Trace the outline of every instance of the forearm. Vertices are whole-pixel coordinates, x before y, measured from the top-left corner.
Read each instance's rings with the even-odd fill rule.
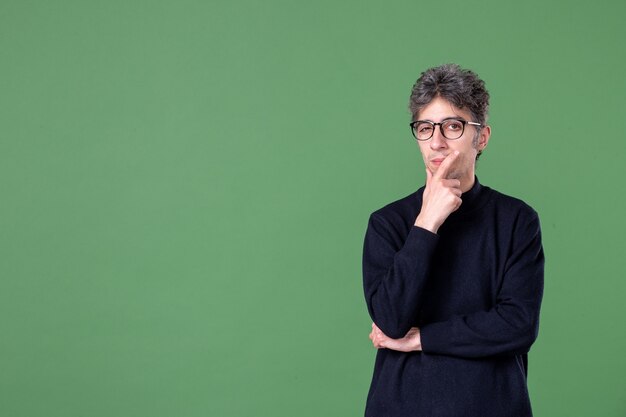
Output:
[[[435,249],[438,236],[418,227],[413,227],[407,237],[403,247],[395,253],[388,250],[385,255],[371,235],[366,241],[363,266],[364,278],[364,288],[368,310],[372,319],[384,333],[393,338],[402,338],[415,323],[423,295],[423,288],[427,278],[430,267],[430,260]]]
[[[538,336],[539,316],[539,311],[529,312],[524,312],[523,316],[515,318],[516,313],[507,312],[508,306],[498,306],[489,311],[454,317],[446,321],[428,324],[421,327],[421,346],[424,353],[442,354],[461,357],[473,358],[500,355],[512,355],[526,353]]]
[[[453,318],[447,321],[434,323],[425,325],[420,328],[412,327],[402,338],[393,338],[383,332],[376,323],[372,323],[372,331],[369,336],[375,348],[385,348],[403,352],[418,351],[434,354],[443,354],[451,356],[471,358],[485,357],[499,355],[510,355],[527,353],[537,336],[538,330],[538,311],[535,318],[528,317],[518,320],[511,320],[511,314],[503,311],[506,307],[500,307],[488,312],[482,312]]]

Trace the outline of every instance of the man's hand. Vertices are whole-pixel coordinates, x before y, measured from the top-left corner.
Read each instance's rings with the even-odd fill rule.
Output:
[[[377,327],[375,323],[372,323],[372,330],[369,336],[375,348],[379,349],[384,348],[404,352],[417,351],[421,351],[421,340],[419,328],[415,327],[412,327],[403,338],[397,339],[392,339],[387,336]]]
[[[447,179],[450,170],[459,155],[459,151],[454,151],[445,158],[440,165],[435,175],[426,167],[426,186],[424,191],[421,210],[415,221],[415,226],[423,228],[435,233],[452,212],[456,211],[460,206],[462,202],[460,198],[462,194],[460,180],[456,179]]]

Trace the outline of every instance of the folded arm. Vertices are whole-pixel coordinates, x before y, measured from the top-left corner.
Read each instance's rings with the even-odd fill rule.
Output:
[[[402,351],[421,350],[427,353],[442,354],[461,357],[481,357],[497,355],[522,354],[528,352],[538,333],[540,307],[543,293],[544,256],[541,241],[541,236],[538,218],[536,216],[518,230],[519,237],[508,260],[500,291],[495,305],[487,311],[480,311],[470,314],[456,316],[444,321],[425,324],[420,328],[410,327],[400,336],[388,334],[376,321],[370,336],[375,347]]]
[[[515,233],[513,250],[507,261],[503,279],[495,304],[491,309],[454,317],[448,320],[424,325],[420,329],[423,352],[468,357],[477,357],[506,354],[526,354],[538,335],[540,309],[543,293],[544,269],[544,258],[539,221],[536,215],[518,228]]]
[[[364,244],[363,267],[364,289],[368,310],[372,319],[385,334],[393,338],[402,338],[414,323],[421,304],[423,289],[430,266],[430,262],[436,246],[438,236],[424,229],[413,226],[404,242],[385,220],[375,214],[370,218]]]

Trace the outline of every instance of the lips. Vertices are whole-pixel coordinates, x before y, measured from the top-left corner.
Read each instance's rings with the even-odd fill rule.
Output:
[[[445,157],[446,156],[437,156],[439,157],[432,158],[430,159],[431,163],[437,166],[438,166],[444,161]]]

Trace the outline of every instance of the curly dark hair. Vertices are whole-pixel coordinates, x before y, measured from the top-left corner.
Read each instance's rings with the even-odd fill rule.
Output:
[[[414,85],[410,96],[409,109],[413,117],[417,118],[419,111],[435,98],[439,96],[445,99],[459,109],[467,109],[478,123],[485,124],[488,117],[489,95],[484,82],[473,71],[461,68],[458,64],[446,64],[424,71]]]
[[[412,89],[409,102],[409,110],[414,121],[419,118],[419,112],[435,98],[440,97],[448,101],[457,108],[467,110],[471,113],[474,120],[484,126],[487,122],[489,105],[489,95],[484,82],[473,71],[461,68],[458,64],[446,64],[431,68],[421,73]]]

